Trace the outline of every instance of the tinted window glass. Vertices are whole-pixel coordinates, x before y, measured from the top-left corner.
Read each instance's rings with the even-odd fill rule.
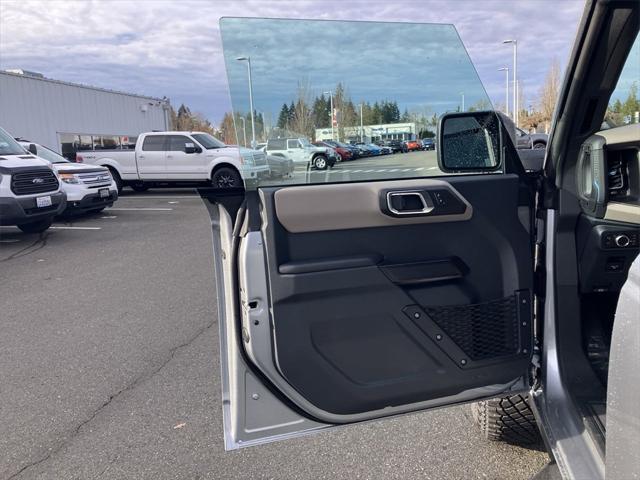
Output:
[[[267,150],[284,150],[286,147],[286,143],[285,139],[269,139],[267,145]]]
[[[186,136],[169,136],[168,143],[168,151],[185,151],[185,143],[189,143],[193,144],[194,142]]]
[[[164,151],[165,136],[155,135],[150,135],[145,137],[143,145],[142,150],[147,151]]]
[[[295,140],[287,140],[287,147],[288,149],[301,148],[299,143],[297,139],[293,139]]]
[[[82,151],[93,150],[93,141],[91,136],[89,135],[81,135],[77,138],[79,138],[79,142],[76,147],[77,152],[78,151]]]

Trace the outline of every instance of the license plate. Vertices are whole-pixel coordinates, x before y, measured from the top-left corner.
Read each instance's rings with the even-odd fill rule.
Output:
[[[38,208],[41,208],[51,206],[52,204],[51,196],[44,196],[42,197],[37,197],[36,200],[36,204]]]
[[[103,188],[105,189],[99,189],[99,194],[100,198],[104,198],[109,197],[110,193],[108,188]]]

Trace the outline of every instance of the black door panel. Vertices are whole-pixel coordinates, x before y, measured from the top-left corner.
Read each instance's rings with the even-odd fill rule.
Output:
[[[519,208],[521,193],[516,175],[452,176],[445,179],[474,209],[469,220],[297,233],[288,232],[278,221],[274,198],[277,188],[261,189],[271,304],[275,364],[288,383],[316,407],[334,414],[354,414],[448,396],[478,387],[516,382],[526,372],[531,352],[532,247],[529,232],[528,207]],[[394,189],[394,182],[385,182],[385,188]]]

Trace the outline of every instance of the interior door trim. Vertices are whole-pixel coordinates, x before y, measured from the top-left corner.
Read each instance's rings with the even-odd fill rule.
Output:
[[[470,203],[448,182],[435,179],[407,180],[359,183],[325,184],[284,187],[275,192],[275,209],[278,220],[289,233],[296,233],[391,226],[398,225],[451,222],[468,220],[472,217],[473,209]],[[436,189],[446,189],[465,206],[462,213],[438,215],[427,215],[391,217],[380,210],[380,195],[391,188],[394,192],[405,189],[410,191]]]

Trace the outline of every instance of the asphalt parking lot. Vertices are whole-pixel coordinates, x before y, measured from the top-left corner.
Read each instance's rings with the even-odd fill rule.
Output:
[[[98,215],[57,223],[43,235],[27,235],[12,227],[0,227],[0,291],[3,295],[0,310],[0,478],[21,479],[165,478],[180,479],[414,479],[526,479],[542,467],[548,457],[542,452],[483,441],[471,424],[468,406],[460,406],[325,432],[314,436],[225,453],[223,447],[218,336],[209,218],[202,201],[190,190],[156,190],[140,194],[126,192],[114,206]],[[339,164],[329,175],[357,175],[378,158]]]

